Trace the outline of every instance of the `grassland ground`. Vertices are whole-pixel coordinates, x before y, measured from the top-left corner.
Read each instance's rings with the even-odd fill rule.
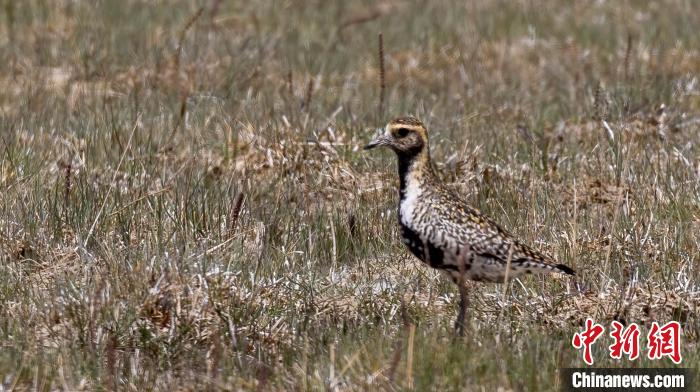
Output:
[[[6,1],[0,11],[0,355],[0,387],[21,390],[193,390],[205,388],[231,390],[405,390],[556,390],[559,367],[582,366],[581,355],[571,347],[571,338],[588,316],[607,326],[614,319],[648,325],[677,319],[683,327],[683,367],[698,368],[700,228],[700,17],[693,2],[443,1],[334,2],[330,1]],[[459,296],[452,284],[411,258],[400,242],[396,223],[397,183],[394,159],[388,152],[369,155],[359,150],[377,127],[405,113],[416,115],[428,125],[437,173],[469,201],[524,240],[578,270],[576,280],[530,277],[504,285],[471,284],[467,337],[455,340],[452,329]],[[668,360],[614,361],[601,343],[593,352],[597,366],[675,366]],[[381,108],[378,33],[383,37],[386,88]]]

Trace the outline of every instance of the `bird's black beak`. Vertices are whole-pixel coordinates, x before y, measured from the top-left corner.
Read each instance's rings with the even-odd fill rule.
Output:
[[[365,145],[363,149],[365,150],[369,150],[374,148],[380,145],[379,144],[376,140],[374,140],[372,141],[366,145]]]
[[[377,136],[375,139],[370,142],[365,146],[364,145],[364,150],[367,150],[372,149],[376,147],[387,145],[390,143],[384,134]]]

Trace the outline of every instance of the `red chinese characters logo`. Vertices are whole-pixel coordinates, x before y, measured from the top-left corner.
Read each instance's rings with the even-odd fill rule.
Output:
[[[593,363],[591,348],[595,341],[600,338],[604,331],[604,327],[595,323],[592,319],[588,318],[586,321],[586,328],[584,332],[574,334],[572,341],[573,346],[578,349],[584,348],[584,360],[588,365],[592,365]]]
[[[635,323],[633,323],[625,329],[623,325],[617,321],[613,321],[612,324],[613,329],[610,333],[610,336],[614,339],[614,343],[609,346],[610,356],[615,359],[620,359],[623,353],[628,355],[629,360],[635,360],[639,355],[639,339],[640,333],[639,326]]]
[[[681,327],[677,321],[672,321],[660,326],[657,322],[653,322],[647,335],[647,356],[651,361],[668,357],[676,364],[680,364],[682,360],[680,345]],[[636,360],[640,355],[640,340],[641,330],[637,324],[633,323],[626,327],[618,321],[611,321],[612,330],[609,335],[613,341],[608,347],[611,358],[620,360],[625,354],[629,360]],[[595,323],[592,319],[587,318],[584,331],[575,333],[572,340],[573,347],[579,350],[583,349],[583,358],[586,364],[593,365],[592,350],[593,344],[602,336],[605,329],[602,325]]]
[[[657,322],[653,322],[647,338],[648,338],[648,359],[659,359],[667,355],[675,364],[679,364],[681,361],[680,342],[680,333],[681,329],[679,323],[675,321],[671,321],[660,328]]]

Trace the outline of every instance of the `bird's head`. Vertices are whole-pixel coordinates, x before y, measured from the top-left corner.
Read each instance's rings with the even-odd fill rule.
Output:
[[[377,147],[385,146],[391,148],[397,155],[407,157],[417,156],[428,149],[428,135],[425,127],[420,120],[413,117],[403,117],[392,121],[379,131],[379,135],[364,147],[365,150]]]

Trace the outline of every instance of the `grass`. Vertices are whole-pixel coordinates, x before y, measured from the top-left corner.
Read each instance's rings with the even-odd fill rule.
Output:
[[[557,389],[558,368],[584,365],[569,341],[589,315],[608,327],[612,319],[641,323],[644,333],[652,320],[682,322],[684,367],[697,368],[699,332],[700,148],[696,141],[700,126],[698,14],[690,1],[566,3],[560,1],[396,2],[101,2],[3,1],[0,15],[0,157],[0,385],[7,389],[66,390],[266,389],[507,390]],[[360,151],[376,127],[403,113],[418,115],[428,124],[437,172],[469,201],[522,238],[579,271],[576,281],[552,277],[515,280],[508,287],[471,283],[467,338],[455,340],[452,328],[459,296],[452,284],[411,258],[399,242],[396,224],[397,182],[392,155]],[[673,366],[670,361],[615,362],[600,343],[593,354],[599,366]],[[380,109],[378,34],[382,33],[386,88]]]

